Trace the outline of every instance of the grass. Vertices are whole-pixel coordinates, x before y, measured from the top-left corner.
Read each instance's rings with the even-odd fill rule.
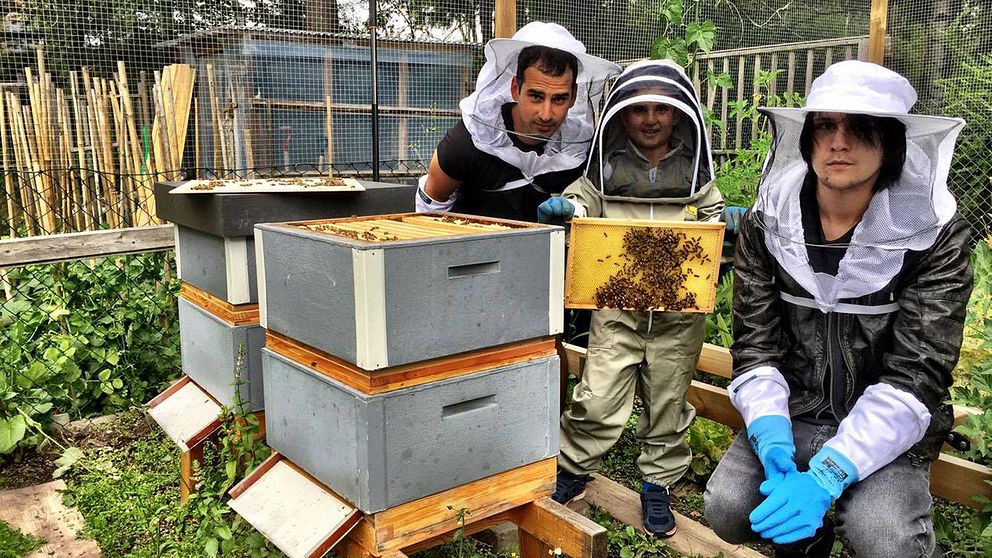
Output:
[[[40,548],[47,541],[43,538],[25,534],[0,519],[0,558],[20,558]]]

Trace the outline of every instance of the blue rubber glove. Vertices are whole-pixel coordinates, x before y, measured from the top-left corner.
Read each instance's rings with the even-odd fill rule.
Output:
[[[723,214],[723,219],[726,224],[726,228],[728,232],[737,233],[740,228],[740,222],[747,210],[745,207],[732,206],[724,207]]]
[[[765,471],[766,482],[776,483],[782,480],[788,473],[796,471],[794,460],[795,451],[791,423],[786,417],[778,415],[766,415],[753,420],[747,428],[748,440]]]
[[[554,196],[539,205],[537,209],[537,218],[539,223],[558,224],[562,224],[573,216],[575,208],[573,204],[567,200],[559,196]]]
[[[787,544],[811,537],[823,523],[823,519],[830,506],[846,488],[857,481],[859,477],[856,467],[844,455],[826,446],[810,460],[810,470],[802,473],[794,472],[787,474],[783,480],[775,485],[765,501],[752,511],[749,517],[753,531],[777,544]]]

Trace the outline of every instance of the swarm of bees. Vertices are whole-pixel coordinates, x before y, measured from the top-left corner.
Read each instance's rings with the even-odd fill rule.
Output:
[[[631,228],[626,231],[623,241],[622,263],[616,263],[621,269],[595,290],[594,298],[597,308],[617,308],[641,311],[663,309],[667,311],[679,311],[687,309],[698,309],[695,292],[684,292],[684,285],[690,275],[698,277],[686,263],[693,262],[704,264],[711,260],[704,252],[699,237],[688,237],[686,233],[654,228]]]

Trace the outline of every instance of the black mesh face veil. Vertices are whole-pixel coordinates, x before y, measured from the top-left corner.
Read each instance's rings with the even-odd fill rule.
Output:
[[[598,188],[605,199],[644,203],[688,201],[697,196],[714,177],[712,157],[701,108],[691,81],[679,66],[668,60],[652,60],[631,65],[618,77],[607,100],[586,168],[586,175]],[[610,174],[608,158],[610,154],[623,149],[627,141],[627,134],[622,123],[623,109],[639,103],[659,103],[672,106],[680,116],[672,131],[672,143],[692,160],[692,170],[683,190],[676,191],[668,190],[652,193],[647,197],[620,196],[613,192],[605,177]]]

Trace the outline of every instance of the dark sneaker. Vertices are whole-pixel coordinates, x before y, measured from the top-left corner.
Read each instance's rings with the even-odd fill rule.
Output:
[[[671,510],[671,495],[669,489],[649,482],[642,482],[642,488],[641,499],[643,522],[645,529],[654,536],[663,538],[673,536],[677,530],[674,515]]]
[[[824,525],[817,530],[812,537],[791,543],[787,545],[774,545],[775,553],[775,558],[828,558],[831,553],[835,537],[833,523],[831,519],[828,518],[824,520]]]
[[[585,495],[587,485],[589,477],[585,475],[576,475],[568,472],[562,469],[557,469],[556,490],[552,497],[553,500],[562,504],[566,504]]]

